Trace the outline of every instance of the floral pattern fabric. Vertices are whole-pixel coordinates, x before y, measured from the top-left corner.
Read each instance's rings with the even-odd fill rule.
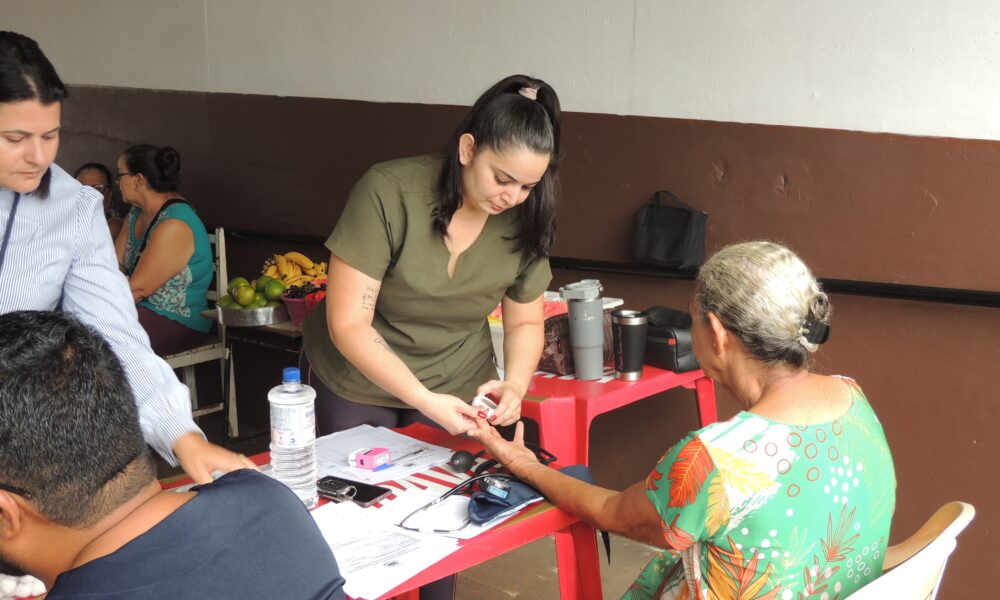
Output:
[[[799,426],[780,423],[743,411],[729,421],[712,424],[687,436],[666,453],[647,478],[647,494],[662,517],[661,528],[668,548],[652,560],[624,595],[624,599],[785,600],[835,600],[844,598],[881,574],[895,502],[895,479],[892,459],[881,426],[859,386],[853,380],[842,378],[852,389],[852,405],[844,415],[826,424]]]

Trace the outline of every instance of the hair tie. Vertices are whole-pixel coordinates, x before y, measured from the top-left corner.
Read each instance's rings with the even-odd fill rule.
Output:
[[[523,96],[531,100],[536,100],[538,91],[536,88],[526,87],[521,87],[518,93]]]
[[[816,319],[812,316],[809,316],[804,325],[804,338],[809,342],[815,344],[823,344],[828,340],[830,332],[830,328],[828,324],[822,322]]]

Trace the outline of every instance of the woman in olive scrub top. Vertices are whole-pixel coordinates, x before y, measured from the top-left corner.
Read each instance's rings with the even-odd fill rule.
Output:
[[[519,421],[521,403],[543,348],[543,294],[552,279],[547,256],[554,239],[560,116],[557,94],[546,82],[517,74],[498,82],[479,98],[450,141],[444,155],[419,156],[374,165],[354,186],[342,215],[326,244],[332,252],[325,310],[317,309],[303,325],[304,351],[311,384],[316,387],[318,432],[325,434],[364,423],[394,427],[418,421],[435,423],[455,435],[474,429],[477,410],[468,404],[476,393],[489,395],[499,403],[493,423],[501,426]],[[500,302],[503,310],[505,372],[503,380],[497,380],[487,316]]]

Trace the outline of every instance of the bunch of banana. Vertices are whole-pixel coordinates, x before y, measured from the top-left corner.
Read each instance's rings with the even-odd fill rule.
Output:
[[[314,262],[303,254],[294,250],[283,254],[276,254],[265,261],[262,274],[282,281],[287,288],[320,278],[326,277],[327,262]]]

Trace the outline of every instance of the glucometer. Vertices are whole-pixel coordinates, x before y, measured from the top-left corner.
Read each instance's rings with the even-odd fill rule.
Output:
[[[487,396],[483,395],[477,395],[472,400],[471,405],[487,413],[485,419],[489,420],[494,414],[497,408],[497,404]]]

